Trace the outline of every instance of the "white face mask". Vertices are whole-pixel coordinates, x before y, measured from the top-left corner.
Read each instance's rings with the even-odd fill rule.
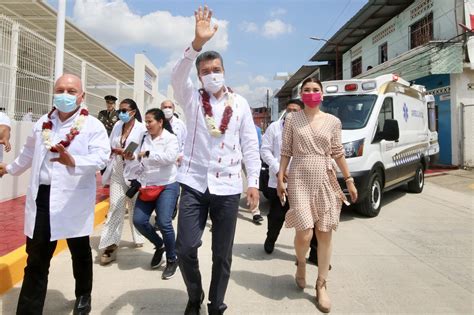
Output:
[[[222,73],[211,73],[209,74],[201,77],[204,89],[208,92],[213,94],[218,92],[224,85],[225,83],[224,74]]]
[[[173,109],[171,108],[166,108],[162,110],[166,119],[171,119],[173,116]]]

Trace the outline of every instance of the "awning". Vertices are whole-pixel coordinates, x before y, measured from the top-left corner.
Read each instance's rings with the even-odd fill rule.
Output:
[[[134,70],[132,66],[87,34],[81,30],[66,18],[65,33],[65,49],[115,77],[125,83],[133,83],[134,79]],[[0,12],[5,15],[19,22],[54,43],[56,40],[56,26],[57,14],[55,10],[42,0],[0,0]]]
[[[460,42],[449,42],[433,41],[421,46],[417,47],[406,52],[397,57],[375,67],[355,77],[356,78],[374,78],[381,75],[393,73],[397,74],[402,78],[408,81],[434,74],[463,73],[463,44]]]
[[[335,44],[338,44],[339,54],[341,56],[355,45],[361,41],[404,10],[414,2],[414,0],[369,0],[353,17],[332,36],[329,40],[309,61],[336,61],[336,49]]]

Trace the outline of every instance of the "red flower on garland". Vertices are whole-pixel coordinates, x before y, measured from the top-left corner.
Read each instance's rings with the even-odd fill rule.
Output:
[[[226,106],[221,120],[221,124],[219,128],[221,134],[225,134],[226,130],[228,129],[228,125],[232,116],[233,112],[231,106]],[[201,94],[202,102],[205,114],[210,117],[213,117],[212,107],[210,103],[210,96],[208,92],[203,89],[200,89],[199,92]],[[228,87],[227,88],[230,93],[233,93],[232,89]]]
[[[77,126],[73,126],[68,134],[66,134],[66,140],[61,140],[59,143],[54,146],[51,146],[49,150],[52,152],[57,152],[56,145],[60,145],[64,146],[66,148],[69,146],[74,139],[80,132],[80,131]],[[46,121],[48,122],[44,122],[42,126],[42,130],[52,130],[53,124],[51,120]],[[89,114],[88,110],[86,108],[82,108],[80,111],[80,116],[86,116],[86,118]],[[51,116],[56,109],[56,108],[52,107],[54,108],[48,113],[48,119],[51,119]],[[49,143],[48,139],[45,143]]]

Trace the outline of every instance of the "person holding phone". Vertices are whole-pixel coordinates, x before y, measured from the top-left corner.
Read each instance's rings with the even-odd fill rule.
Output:
[[[140,182],[142,189],[148,189],[149,194],[139,191],[133,215],[133,222],[136,228],[151,242],[155,245],[155,252],[150,264],[152,269],[158,268],[164,263],[163,254],[166,250],[166,266],[162,274],[164,280],[172,278],[178,269],[178,261],[175,249],[175,233],[172,223],[172,218],[179,192],[179,184],[176,180],[177,170],[176,160],[179,154],[179,144],[178,137],[174,134],[170,123],[161,109],[156,108],[146,111],[145,122],[148,133],[144,137],[138,154],[135,158],[135,162],[130,163],[130,175]],[[161,238],[150,223],[150,217],[154,209],[156,214],[156,221],[162,236]]]
[[[320,105],[323,99],[323,93],[321,81],[311,77],[303,81],[301,88],[300,95],[305,106],[303,110],[287,116],[283,132],[280,166],[278,176],[277,189],[278,195],[283,202],[287,196],[290,207],[285,218],[287,227],[295,229],[296,233],[294,242],[297,259],[297,267],[295,278],[297,286],[303,290],[306,286],[306,256],[313,233],[317,236],[318,246],[317,250],[318,262],[318,276],[316,284],[316,305],[320,311],[326,313],[330,311],[331,302],[326,289],[326,280],[328,276],[332,247],[331,243],[332,233],[338,226],[341,207],[347,200],[337,181],[336,172],[333,163],[333,159],[344,177],[352,202],[357,201],[357,191],[347,165],[341,140],[341,123],[338,118],[320,110]],[[286,189],[285,174],[291,158]]]
[[[130,177],[126,170],[126,165],[133,159],[133,155],[138,150],[138,146],[141,142],[146,131],[138,107],[134,100],[130,99],[125,99],[120,103],[118,114],[119,120],[114,126],[110,135],[110,144],[112,152],[111,156],[102,180],[104,185],[110,180],[110,205],[106,221],[103,226],[99,246],[99,250],[103,250],[100,259],[101,265],[105,265],[115,260],[118,246],[120,241],[125,217],[126,207],[129,209],[130,217],[133,217],[133,211],[136,199],[136,195],[132,198],[127,198],[126,193],[129,188],[129,181]],[[133,241],[138,248],[143,245],[144,239],[134,226],[132,220],[130,220]]]

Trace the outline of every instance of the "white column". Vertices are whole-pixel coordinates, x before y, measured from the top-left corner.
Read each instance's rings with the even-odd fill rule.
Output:
[[[18,65],[18,54],[19,32],[19,23],[14,22],[12,26],[12,32],[10,54],[10,76],[9,89],[8,96],[9,96],[8,100],[7,109],[6,107],[7,114],[10,119],[14,119],[15,109],[16,89],[16,85]]]
[[[64,54],[64,48],[65,26],[66,0],[58,0],[57,26],[56,35],[56,45],[55,68],[55,81],[63,74]]]
[[[115,98],[116,96],[118,100],[120,103],[120,81],[118,80],[116,80],[116,93]]]

